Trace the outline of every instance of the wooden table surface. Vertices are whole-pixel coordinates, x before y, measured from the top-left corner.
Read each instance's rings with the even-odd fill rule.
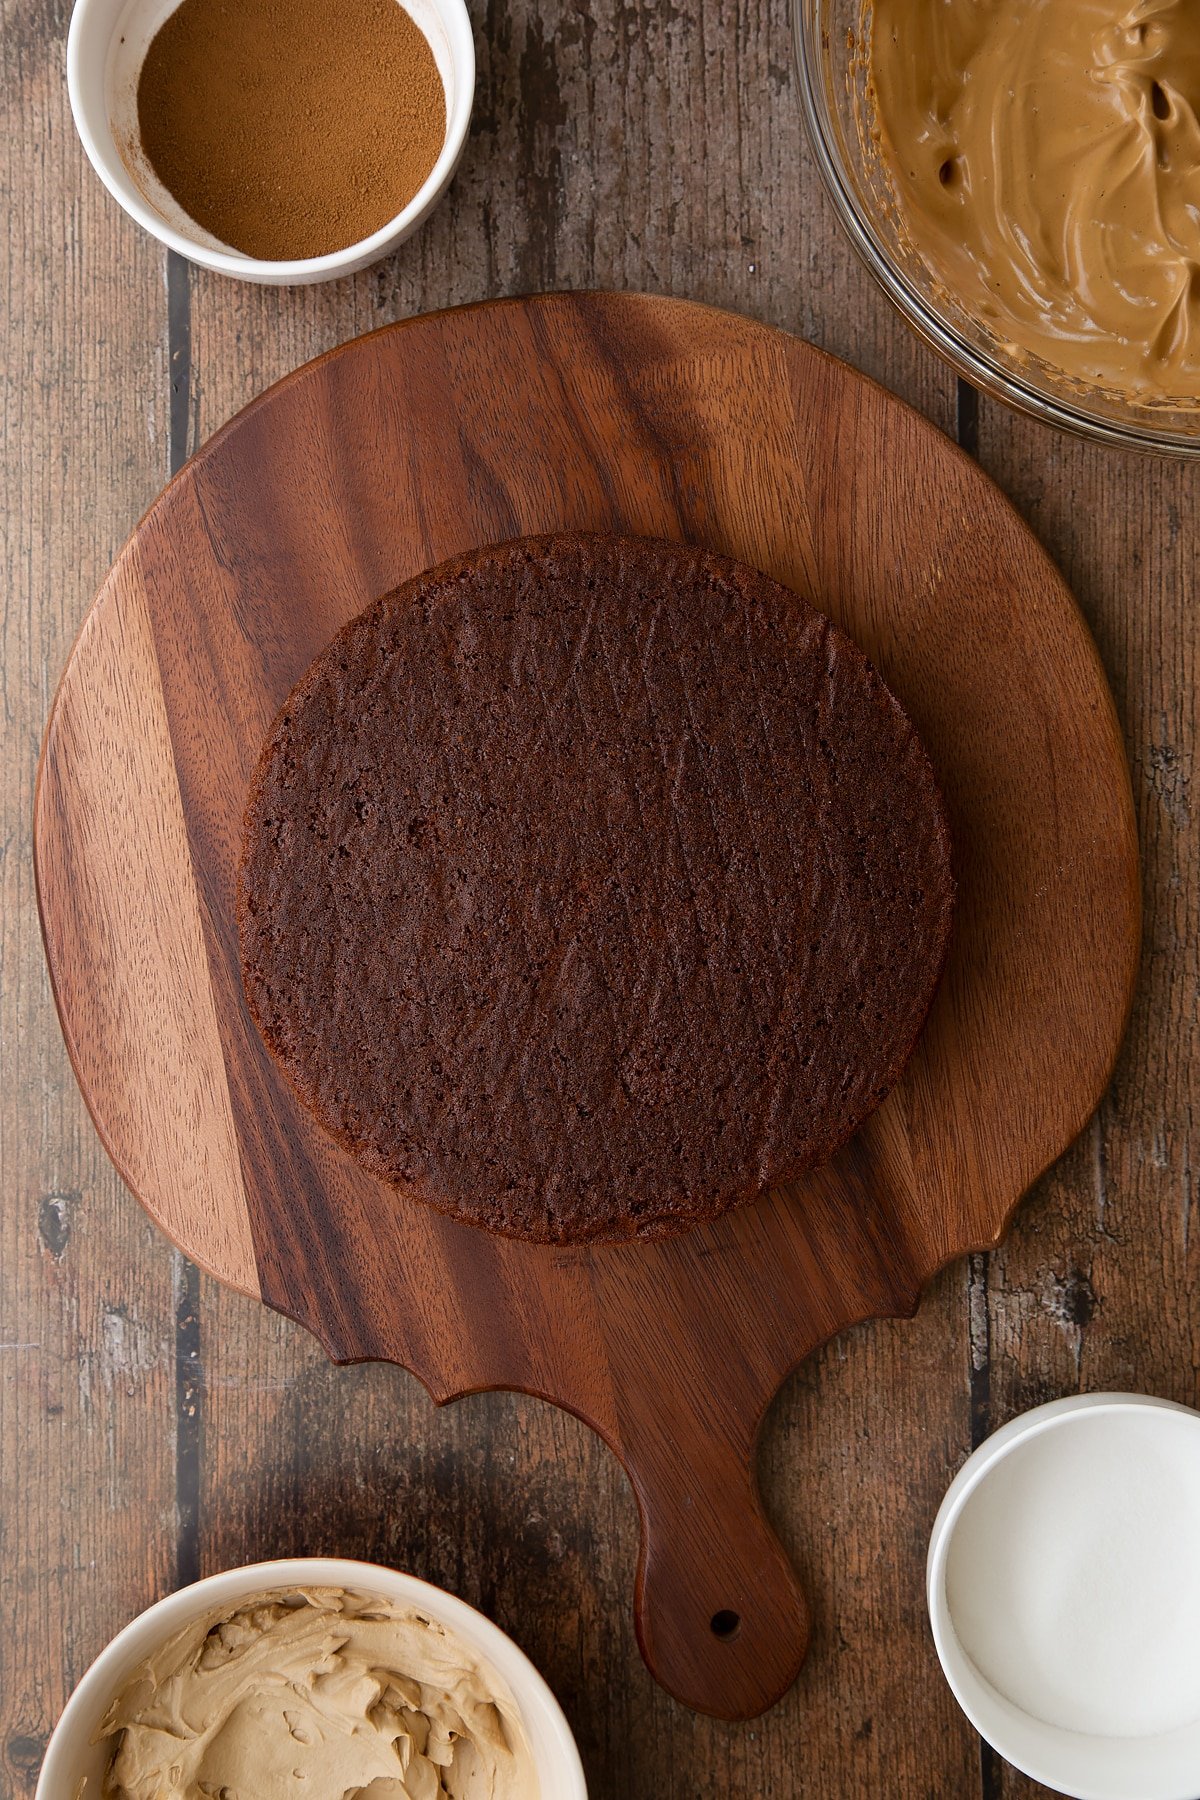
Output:
[[[0,1800],[31,1794],[45,1743],[66,1695],[104,1641],[141,1606],[207,1570],[263,1556],[330,1551],[409,1567],[481,1606],[524,1645],[552,1682],[577,1733],[595,1800],[838,1800],[838,1796],[1012,1800],[1038,1792],[982,1748],[941,1682],[921,1595],[925,1540],[941,1491],[972,1446],[1017,1410],[1079,1389],[1124,1388],[1200,1400],[1200,1219],[1193,1217],[1200,1063],[1194,906],[1200,855],[1193,818],[1200,471],[1084,447],[976,398],[916,344],[874,289],[841,238],[802,136],[785,0],[472,1],[481,68],[472,138],[452,193],[421,234],[388,261],[340,285],[288,292],[241,287],[170,258],[126,220],[89,170],[72,129],[63,76],[68,0],[2,0],[0,30],[3,104],[4,546],[0,874]],[[484,1395],[436,1412],[415,1380],[391,1367],[333,1368],[304,1332],[199,1276],[154,1229],[108,1165],[73,1084],[44,971],[33,888],[30,821],[37,748],[52,690],[94,588],[142,510],[195,445],[280,373],[358,332],[427,309],[499,294],[577,286],[648,289],[708,300],[799,331],[887,382],[977,454],[1059,559],[1094,628],[1127,735],[1144,857],[1146,929],[1138,1002],[1116,1080],[1093,1125],[1027,1201],[1002,1252],[945,1270],[914,1322],[878,1322],[837,1340],[787,1384],[769,1418],[760,1465],[768,1506],[813,1595],[816,1619],[811,1659],[787,1699],[758,1722],[731,1727],[689,1714],[655,1687],[637,1655],[629,1610],[637,1539],[632,1499],[613,1458],[577,1421],[528,1399]]]

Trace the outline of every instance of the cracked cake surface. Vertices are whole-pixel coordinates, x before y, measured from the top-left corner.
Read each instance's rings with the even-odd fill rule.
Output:
[[[448,1214],[509,1235],[558,1243],[662,1235],[714,1217],[830,1156],[879,1104],[904,1068],[929,1009],[947,952],[954,896],[947,818],[931,765],[911,720],[853,641],[793,592],[747,567],[694,547],[642,539],[576,535],[514,541],[472,553],[426,573],[379,600],[341,630],[289,696],[271,730],[248,795],[237,913],[246,999],[268,1047],[316,1119],[375,1175]]]

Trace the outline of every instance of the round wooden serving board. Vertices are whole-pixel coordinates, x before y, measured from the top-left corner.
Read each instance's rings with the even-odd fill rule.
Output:
[[[946,1260],[997,1241],[1022,1193],[1083,1127],[1107,1083],[1130,1004],[1139,933],[1139,874],[1129,779],[1114,709],[1092,641],[1062,580],[998,490],[929,423],[851,369],[783,333],[695,305],[638,296],[558,296],[494,304],[414,320],[344,346],[272,388],[215,437],[165,491],[124,548],[85,622],[47,726],[36,808],[37,879],[50,969],[71,1058],[99,1131],[123,1176],[164,1230],[208,1271],[305,1323],[337,1359],[389,1358],[415,1371],[439,1402],[490,1386],[529,1390],[573,1410],[604,1436],[628,1470],[640,1509],[643,1539],[635,1603],[642,1652],[656,1677],[686,1704],[732,1719],[764,1710],[791,1684],[807,1647],[807,1606],[757,1497],[754,1444],[762,1415],[789,1369],[830,1335],[867,1316],[912,1312],[923,1284]],[[960,898],[951,965],[903,1084],[832,1165],[716,1223],[667,1242],[572,1250],[500,1240],[402,1200],[362,1172],[305,1114],[265,1053],[243,1003],[232,901],[246,786],[269,724],[291,687],[342,624],[385,590],[452,554],[510,536],[563,529],[624,531],[695,541],[749,562],[813,600],[863,644],[919,724],[951,810]]]

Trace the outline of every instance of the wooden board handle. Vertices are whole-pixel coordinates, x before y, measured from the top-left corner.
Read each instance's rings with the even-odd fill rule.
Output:
[[[678,1450],[671,1464],[624,1444],[640,1510],[642,1534],[635,1598],[635,1618],[641,1651],[653,1675],[678,1701],[699,1711],[730,1720],[753,1718],[774,1704],[793,1682],[804,1660],[809,1640],[809,1610],[789,1559],[764,1513],[753,1472],[753,1444],[709,1442],[702,1465],[695,1462],[692,1439],[685,1467]]]

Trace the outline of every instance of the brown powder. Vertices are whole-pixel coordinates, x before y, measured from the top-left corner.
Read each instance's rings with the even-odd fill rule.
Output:
[[[259,259],[305,259],[342,250],[379,230],[415,196],[440,154],[446,131],[446,97],[430,44],[398,0],[183,0],[153,38],[140,74],[137,99],[142,147],[158,177],[191,218],[228,246]]]

